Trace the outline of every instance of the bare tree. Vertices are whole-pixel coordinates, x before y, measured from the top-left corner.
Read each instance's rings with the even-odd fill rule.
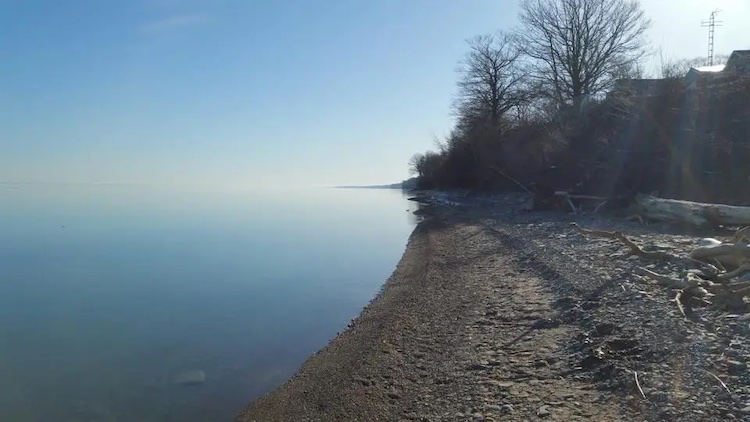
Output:
[[[624,63],[621,65],[613,67],[612,72],[609,76],[614,80],[621,79],[641,79],[645,77],[646,73],[645,67],[641,61],[632,61],[634,62]]]
[[[546,88],[544,94],[552,99],[560,106],[573,104],[575,110],[579,110],[582,103],[589,96],[600,94],[610,87],[615,77],[638,61],[645,53],[646,42],[644,35],[650,24],[644,13],[638,0],[522,0],[520,17],[521,27],[517,33],[522,51],[530,59],[535,79]]]
[[[409,170],[411,175],[415,175],[421,179],[433,179],[439,174],[440,168],[444,158],[442,154],[432,151],[428,151],[423,154],[414,154],[409,161]],[[434,182],[431,180],[427,180],[428,184]]]
[[[423,168],[424,155],[419,153],[415,153],[410,159],[408,163],[409,175],[415,175],[420,176],[422,172]]]
[[[500,33],[496,35],[486,35],[478,36],[468,41],[470,49],[462,61],[459,68],[458,94],[453,103],[454,112],[459,120],[459,126],[469,124],[488,123],[494,126],[498,125],[506,113],[524,101],[525,95],[522,85],[524,74],[518,67],[520,54],[512,34]]]

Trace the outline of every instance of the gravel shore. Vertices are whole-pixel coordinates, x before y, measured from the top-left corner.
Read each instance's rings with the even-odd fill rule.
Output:
[[[574,216],[557,213],[517,213],[519,198],[511,196],[461,200],[422,209],[427,218],[413,232],[401,262],[378,296],[347,329],[306,362],[292,379],[271,393],[248,404],[235,421],[423,421],[630,420],[718,421],[750,419],[750,380],[745,359],[750,357],[747,317],[708,306],[687,309],[688,318],[682,317],[672,299],[674,294],[633,274],[638,265],[666,275],[675,270],[667,265],[641,262],[614,239],[586,239],[569,225],[573,220],[586,227],[621,230],[647,249],[690,250],[704,233],[685,233],[666,226],[628,223],[617,216]]]

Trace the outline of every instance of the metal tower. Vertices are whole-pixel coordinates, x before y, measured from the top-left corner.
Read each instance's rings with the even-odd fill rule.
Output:
[[[720,11],[718,8],[711,12],[711,13],[708,21],[702,21],[700,26],[709,28],[708,47],[708,65],[711,66],[713,65],[714,53],[715,26],[722,26],[722,22],[716,20],[716,16]]]

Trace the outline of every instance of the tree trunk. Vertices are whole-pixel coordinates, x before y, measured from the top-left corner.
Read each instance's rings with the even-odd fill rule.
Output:
[[[700,203],[688,201],[657,198],[652,196],[637,195],[634,206],[637,213],[643,217],[653,220],[685,223],[695,227],[740,226],[750,225],[750,207],[730,206],[729,205]]]

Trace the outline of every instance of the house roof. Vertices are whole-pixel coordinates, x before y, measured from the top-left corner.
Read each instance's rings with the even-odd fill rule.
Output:
[[[731,58],[731,57],[736,55],[738,56],[742,56],[743,58],[750,57],[750,50],[734,50],[730,55],[730,60]]]
[[[726,67],[727,70],[730,70],[746,72],[750,71],[750,50],[734,50],[731,54],[727,62]]]
[[[720,72],[725,69],[725,65],[721,64],[722,65],[704,66],[700,66],[692,68],[699,72]]]

